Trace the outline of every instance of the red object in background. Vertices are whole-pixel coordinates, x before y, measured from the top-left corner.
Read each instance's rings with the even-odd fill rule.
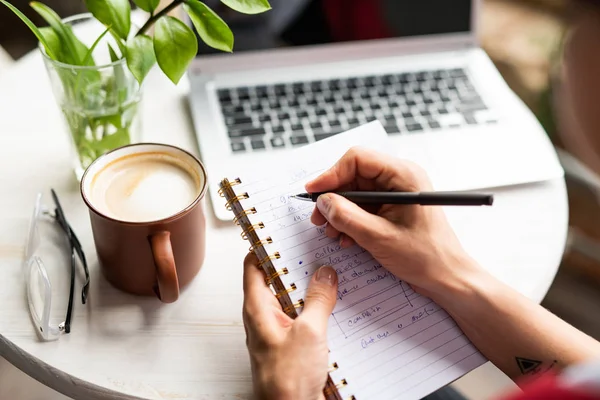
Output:
[[[334,41],[341,41],[364,40],[387,38],[391,36],[390,32],[386,29],[386,25],[381,10],[380,2],[377,0],[323,0],[323,5],[326,17],[329,23],[331,35]]]
[[[547,373],[545,375],[537,378],[531,382],[522,384],[520,388],[524,391],[507,396],[502,396],[499,400],[596,400],[600,399],[600,393],[592,394],[578,387],[566,386],[564,382],[561,382],[560,378],[553,374]]]

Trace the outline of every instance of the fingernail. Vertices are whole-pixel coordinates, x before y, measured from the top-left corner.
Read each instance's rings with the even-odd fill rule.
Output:
[[[329,211],[331,203],[331,200],[329,195],[325,194],[318,196],[316,205],[320,212],[326,217],[328,216]]]
[[[317,271],[316,276],[316,280],[321,283],[328,284],[326,285],[332,286],[335,284],[336,276],[336,271],[331,267],[327,266],[323,266]]]

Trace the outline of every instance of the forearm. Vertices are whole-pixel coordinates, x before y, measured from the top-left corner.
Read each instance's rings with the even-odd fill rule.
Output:
[[[481,271],[473,274],[464,282],[451,288],[441,302],[463,331],[480,351],[501,370],[515,381],[520,377],[541,374],[549,370],[560,370],[570,365],[594,358],[600,358],[600,343],[560,319],[542,307],[485,272]]]

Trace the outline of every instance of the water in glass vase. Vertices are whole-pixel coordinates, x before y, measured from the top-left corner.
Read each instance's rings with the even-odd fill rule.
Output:
[[[125,59],[119,54],[119,47],[109,35],[104,35],[93,50],[94,59],[87,66],[72,65],[56,61],[48,57],[40,47],[54,94],[65,120],[65,125],[72,143],[73,164],[76,177],[80,179],[85,169],[98,157],[109,151],[127,144],[138,142],[140,138],[141,124],[139,113],[141,96],[140,85],[128,68]],[[73,27],[74,32],[83,43],[89,37],[92,42],[102,35],[105,28],[88,13],[64,19],[65,23]],[[85,43],[90,48],[93,43]]]

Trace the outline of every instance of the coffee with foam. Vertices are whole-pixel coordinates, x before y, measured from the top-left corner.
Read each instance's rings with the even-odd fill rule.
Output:
[[[174,215],[188,207],[199,196],[203,183],[194,168],[181,159],[172,154],[160,152],[147,152],[127,155],[112,161],[95,174],[90,186],[89,199],[93,206],[101,213],[113,219],[130,222],[145,222],[161,220]]]

